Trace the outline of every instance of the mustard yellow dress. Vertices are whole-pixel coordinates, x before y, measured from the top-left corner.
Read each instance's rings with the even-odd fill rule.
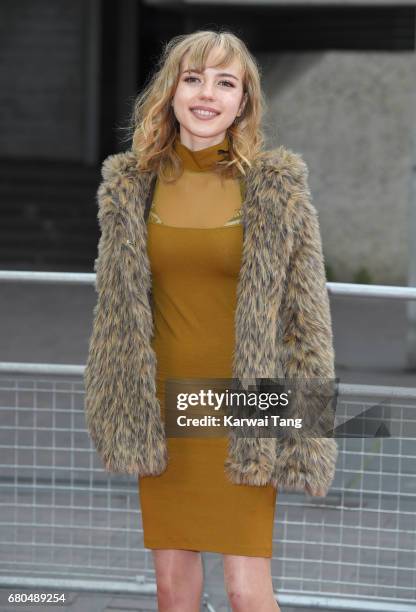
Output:
[[[219,144],[194,152],[181,143],[178,135],[174,147],[184,163],[184,172],[174,184],[157,181],[148,221],[148,251],[152,274],[154,329],[152,343],[157,359],[157,396],[165,419],[165,392],[164,383],[166,378],[231,378],[234,343],[234,316],[237,296],[236,292],[242,254],[243,235],[240,182],[235,178],[222,179],[212,171],[212,164],[226,156],[229,145],[227,137]],[[167,438],[169,461],[166,471],[158,476],[139,477],[138,483],[145,547],[153,549],[184,549],[237,555],[271,557],[274,519],[277,492],[273,486],[236,485],[230,482],[224,471],[224,462],[227,456],[228,436],[223,437]]]

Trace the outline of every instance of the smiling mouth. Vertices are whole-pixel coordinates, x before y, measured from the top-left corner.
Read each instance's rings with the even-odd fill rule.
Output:
[[[192,113],[193,114],[197,117],[201,119],[211,119],[219,115],[219,113],[208,111],[197,109],[190,109]]]

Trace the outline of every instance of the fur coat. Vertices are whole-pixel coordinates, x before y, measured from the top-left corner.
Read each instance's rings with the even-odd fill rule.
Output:
[[[93,325],[84,377],[85,389],[85,409],[87,428],[100,459],[108,471],[149,476],[161,474],[169,461],[165,433],[155,386],[156,357],[151,345],[153,329],[151,271],[147,251],[147,233],[146,220],[156,178],[154,172],[138,172],[135,153],[128,151],[107,156],[102,165],[102,180],[97,193],[99,222],[101,234],[95,263],[97,301],[93,313]],[[233,378],[320,377],[334,379],[334,355],[330,313],[318,217],[308,185],[308,168],[300,155],[281,145],[254,163],[244,179],[245,193],[242,209],[244,235],[242,261],[237,288],[237,304],[235,314],[235,348],[233,362]],[[305,490],[305,483],[327,490],[333,480],[338,451],[335,440],[330,437],[279,438],[237,437],[232,430],[229,434],[228,455],[224,464],[226,476],[232,483],[258,486],[270,484],[290,490]],[[311,401],[307,408],[310,414],[318,411],[321,404]]]

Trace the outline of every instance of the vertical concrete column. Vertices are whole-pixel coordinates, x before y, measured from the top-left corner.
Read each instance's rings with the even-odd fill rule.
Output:
[[[84,161],[89,164],[93,165],[98,163],[99,151],[99,115],[100,93],[100,74],[101,58],[100,54],[101,44],[101,0],[87,0],[84,5],[83,41],[84,73]]]
[[[137,93],[138,55],[139,44],[138,37],[139,33],[138,22],[140,17],[139,12],[139,2],[136,0],[124,0],[118,4],[118,51],[117,74],[116,82],[117,86],[116,117],[117,141],[117,146],[118,150],[125,150],[127,144],[121,139],[126,137],[126,128],[133,108],[133,104]],[[124,128],[119,131],[119,127]]]
[[[411,152],[409,201],[408,216],[408,286],[416,287],[416,87],[413,88],[412,113],[412,143]],[[416,370],[416,300],[407,300],[407,367],[412,370]],[[416,70],[416,52],[413,56],[414,70]]]

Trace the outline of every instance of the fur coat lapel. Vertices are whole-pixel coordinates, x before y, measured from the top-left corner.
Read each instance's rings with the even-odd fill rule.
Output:
[[[95,264],[97,299],[85,373],[85,404],[87,427],[98,454],[108,471],[156,475],[165,471],[169,458],[155,385],[156,357],[151,347],[153,328],[151,301],[151,273],[147,250],[146,207],[155,177],[153,173],[138,173],[134,152],[129,151],[109,156],[103,163],[101,183],[98,190],[98,216],[101,232]],[[334,359],[330,313],[317,212],[312,204],[307,181],[308,170],[300,155],[280,146],[253,165],[245,178],[245,197],[242,208],[244,230],[243,253],[237,292],[233,378],[316,377],[334,378]],[[269,484],[303,491],[306,484],[328,488],[333,479],[337,454],[336,442],[330,438],[291,441],[272,438],[239,438],[230,430],[228,456],[223,469],[232,483],[256,486]],[[319,410],[310,404],[308,410]]]

